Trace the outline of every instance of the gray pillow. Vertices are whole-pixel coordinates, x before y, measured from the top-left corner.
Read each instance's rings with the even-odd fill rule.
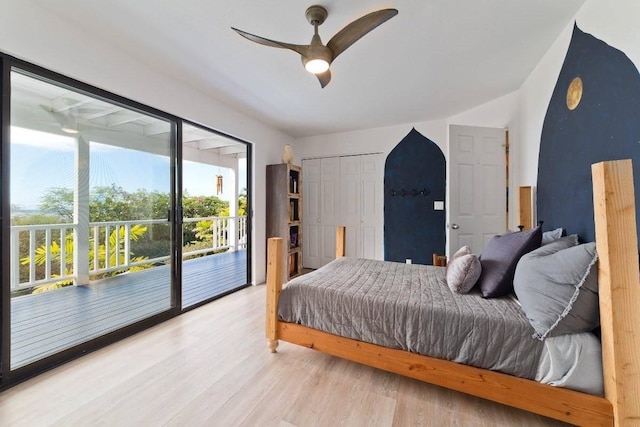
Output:
[[[471,254],[471,250],[469,246],[463,246],[451,256],[450,261],[452,261],[457,258],[461,256]]]
[[[541,245],[545,245],[550,243],[562,237],[563,232],[563,228],[556,228],[556,229],[549,231],[543,232],[542,235]]]
[[[540,246],[542,233],[540,227],[538,226],[533,229],[528,231],[511,233],[495,236],[488,242],[479,258],[482,266],[482,271],[478,282],[483,298],[489,298],[499,297],[513,292],[513,281],[515,269],[519,260],[523,255],[532,251]]]
[[[514,279],[514,288],[523,310],[535,331],[534,337],[542,340],[547,337],[590,331],[599,326],[599,311],[597,273],[597,257],[595,242],[574,246],[571,235],[541,247],[522,257],[517,266]]]
[[[473,254],[465,254],[457,256],[447,264],[446,277],[447,284],[453,293],[464,294],[470,291],[476,283],[481,273],[481,265],[477,256]]]

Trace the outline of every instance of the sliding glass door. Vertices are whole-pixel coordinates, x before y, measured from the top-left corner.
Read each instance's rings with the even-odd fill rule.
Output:
[[[249,284],[248,270],[248,205],[247,168],[248,144],[185,122],[182,127],[182,239],[182,308],[189,308],[238,289]]]
[[[1,238],[2,262],[0,386],[7,385],[131,334],[250,284],[251,145],[176,117],[1,54],[2,83],[0,168],[2,193]]]
[[[175,229],[172,220],[175,209],[175,144],[176,122],[99,97],[19,68],[10,71],[11,102],[9,147],[10,255],[10,324],[8,361],[11,372],[172,309],[179,303],[173,284],[172,255]]]

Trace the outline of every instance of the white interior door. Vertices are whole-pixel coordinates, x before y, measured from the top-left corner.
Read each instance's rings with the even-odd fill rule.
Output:
[[[449,254],[453,253],[462,246],[467,245],[472,249],[473,253],[480,254],[485,245],[494,235],[504,233],[506,226],[506,184],[505,129],[462,126],[451,125],[450,129],[449,150],[449,184],[448,188],[449,212],[448,230]]]

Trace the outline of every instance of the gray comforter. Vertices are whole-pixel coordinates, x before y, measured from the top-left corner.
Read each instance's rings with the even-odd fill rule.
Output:
[[[532,338],[533,330],[516,301],[512,298],[484,299],[476,292],[460,295],[451,292],[445,281],[445,268],[350,258],[340,258],[320,269],[293,280],[284,288],[279,301],[279,316],[282,321],[296,323],[337,335],[387,347],[400,349],[531,379],[535,377],[543,343]]]

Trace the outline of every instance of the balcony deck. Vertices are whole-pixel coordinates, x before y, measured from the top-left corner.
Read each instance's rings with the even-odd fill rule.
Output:
[[[168,309],[171,302],[169,265],[155,268],[99,280],[87,286],[72,286],[49,292],[12,298],[11,303],[11,368],[15,369],[34,361],[115,330]],[[245,285],[247,281],[247,265],[246,250],[239,250],[183,261],[183,307],[187,307]]]

